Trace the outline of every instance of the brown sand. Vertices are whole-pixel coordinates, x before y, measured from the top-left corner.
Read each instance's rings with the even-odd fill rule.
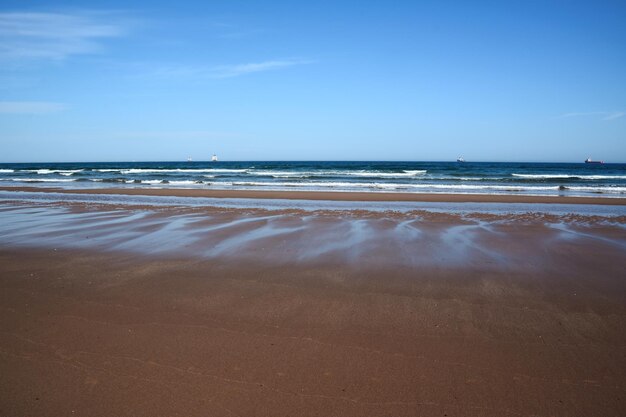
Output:
[[[0,416],[417,416],[626,416],[626,286],[622,227],[598,221],[591,227],[582,225],[580,237],[559,239],[559,232],[544,226],[544,218],[522,218],[497,225],[467,244],[481,250],[482,256],[459,264],[421,263],[411,266],[398,261],[392,235],[360,242],[365,252],[358,255],[343,250],[318,260],[277,262],[276,251],[300,247],[350,220],[329,215],[313,221],[310,229],[240,244],[241,252],[209,259],[198,256],[139,256],[136,251],[33,249],[0,246]],[[426,250],[435,237],[451,227],[471,225],[471,220],[440,213],[417,224],[425,240],[416,240],[411,251]],[[252,235],[269,221],[261,214],[234,211],[205,219],[211,224],[239,216],[252,221],[220,230],[217,240]],[[160,211],[156,219],[131,220],[146,233],[167,227],[167,215]],[[372,231],[396,230],[395,219],[373,218]],[[279,217],[271,230],[282,230],[298,221],[298,213]],[[66,238],[79,239],[75,221],[57,224]],[[94,218],[93,229],[101,240],[107,228],[93,212],[78,223]],[[492,266],[489,251],[511,256],[511,262]],[[110,231],[128,213],[110,211]],[[364,218],[356,212],[351,220],[362,226]],[[195,245],[217,246],[212,237]],[[441,245],[429,257],[447,250]],[[194,219],[196,229],[206,220]]]
[[[353,201],[389,201],[412,202],[431,202],[522,203],[571,204],[626,205],[626,198],[588,197],[511,195],[459,194],[404,193],[386,192],[332,192],[310,191],[277,191],[243,190],[178,189],[166,188],[153,189],[147,188],[108,188],[86,189],[68,189],[48,187],[0,187],[4,191],[53,192],[73,194],[107,194],[194,197],[229,198],[289,199],[312,200]]]

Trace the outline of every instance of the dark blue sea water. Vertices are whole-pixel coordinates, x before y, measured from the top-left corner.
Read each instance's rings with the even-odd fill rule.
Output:
[[[91,163],[36,163],[0,164],[0,186],[51,186],[68,188],[121,187],[280,190],[305,190],[434,193],[524,194],[537,195],[554,195],[624,197],[626,193],[626,164],[545,163],[403,162],[247,162],[131,162]]]

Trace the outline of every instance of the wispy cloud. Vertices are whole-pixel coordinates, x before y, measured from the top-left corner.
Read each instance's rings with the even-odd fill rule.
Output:
[[[42,114],[58,112],[64,110],[68,107],[62,103],[50,102],[0,102],[0,114]]]
[[[197,79],[218,78],[230,78],[255,73],[276,70],[301,65],[313,63],[315,61],[299,59],[281,59],[279,60],[270,60],[261,62],[230,65],[210,66],[177,65],[167,66],[163,66],[153,71],[152,75],[158,78],[193,78]]]
[[[612,112],[602,119],[605,120],[614,120],[622,117],[626,115],[626,112],[623,112],[620,111],[616,112]]]
[[[558,117],[558,118],[562,118],[581,117],[594,116],[606,114],[606,112],[574,112],[570,113],[566,113],[559,116]]]
[[[98,12],[64,13],[48,13],[15,12],[11,13],[0,13],[0,59],[4,61],[43,60],[61,60],[73,55],[92,53],[96,52],[101,48],[100,41],[105,38],[112,38],[121,36],[126,33],[126,22],[114,13]]]
[[[605,121],[615,120],[620,118],[626,116],[626,112],[622,111],[596,111],[592,112],[580,112],[566,113],[557,117],[560,118],[585,117],[597,117]]]
[[[215,67],[213,70],[215,78],[225,78],[234,77],[247,74],[272,70],[283,68],[310,63],[312,61],[296,60],[274,60],[270,61],[266,61],[257,63],[251,63],[235,65]]]

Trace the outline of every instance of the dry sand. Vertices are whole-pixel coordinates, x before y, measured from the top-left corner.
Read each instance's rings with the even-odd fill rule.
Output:
[[[229,210],[183,212],[168,208],[132,218],[138,211],[119,207],[106,211],[83,205],[56,212],[44,206],[22,207],[3,206],[0,214],[6,222],[0,235],[0,413],[5,416],[418,416],[626,416],[626,297],[624,220],[566,218],[555,219],[542,216],[496,217],[432,214],[413,219],[364,213],[311,215]],[[182,250],[175,243],[195,229],[199,237]],[[363,238],[343,246],[340,239],[357,229]],[[324,245],[331,248],[305,260],[297,255]],[[88,235],[99,244],[83,244]],[[214,249],[229,241],[228,251]]]

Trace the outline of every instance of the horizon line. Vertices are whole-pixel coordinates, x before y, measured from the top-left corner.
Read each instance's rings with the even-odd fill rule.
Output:
[[[206,163],[213,163],[211,164],[226,162],[230,163],[253,162],[356,162],[386,162],[409,163],[457,163],[461,164],[482,163],[547,163],[564,164],[579,163],[584,164],[585,160],[567,161],[529,160],[466,160],[463,162],[459,162],[455,159],[443,160],[409,160],[393,159],[375,160],[357,159],[353,160],[345,159],[329,159],[325,160],[319,159],[303,160],[297,159],[287,159],[257,160],[259,159],[225,160],[211,161],[210,159],[206,160],[195,160],[189,161],[185,159],[175,160],[122,160],[80,161],[76,160],[68,161],[22,161],[6,162],[0,161],[0,164],[45,164],[60,163],[64,164],[79,163],[87,164],[90,163]],[[620,162],[599,160],[604,164],[626,164],[626,161]]]

